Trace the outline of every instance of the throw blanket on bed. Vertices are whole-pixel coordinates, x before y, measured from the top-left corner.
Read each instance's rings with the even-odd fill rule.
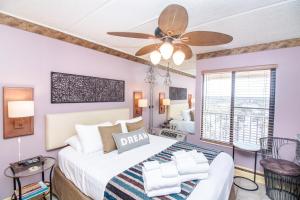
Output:
[[[134,166],[128,169],[114,177],[110,180],[106,186],[104,197],[105,200],[116,200],[120,199],[133,200],[141,200],[160,199],[167,200],[172,199],[182,200],[186,199],[191,193],[199,182],[201,180],[196,180],[184,182],[180,185],[182,189],[180,193],[176,194],[172,194],[163,196],[149,198],[144,190],[144,186],[142,174],[142,170],[143,162],[148,161],[152,161],[156,160],[160,162],[166,162],[171,160],[172,153],[179,150],[187,150],[187,151],[195,149],[199,152],[202,152],[206,157],[210,163],[221,151],[210,149],[200,147],[189,143],[183,142],[177,142],[171,146],[161,152]]]

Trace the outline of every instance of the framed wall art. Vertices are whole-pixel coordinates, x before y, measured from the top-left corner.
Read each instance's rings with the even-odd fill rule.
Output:
[[[170,100],[186,100],[187,98],[187,88],[171,87],[169,87],[169,94]]]
[[[51,103],[55,104],[60,103],[82,103],[105,102],[125,102],[125,81],[87,76],[71,74],[55,72],[51,72]]]

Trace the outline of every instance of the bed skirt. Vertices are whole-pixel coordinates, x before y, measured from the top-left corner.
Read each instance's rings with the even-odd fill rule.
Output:
[[[63,173],[61,171],[57,165],[54,170],[53,177],[53,194],[58,197],[59,200],[91,200],[91,198],[82,193],[71,181],[67,179]]]

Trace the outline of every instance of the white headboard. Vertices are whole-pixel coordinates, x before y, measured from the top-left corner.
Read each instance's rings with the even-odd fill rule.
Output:
[[[129,119],[129,108],[119,108],[121,109],[100,110],[96,111],[78,112],[68,113],[50,114],[46,115],[46,150],[51,150],[59,148],[65,146],[64,143],[65,140],[75,134],[75,124],[96,124],[107,121],[114,122],[121,119]]]
[[[173,118],[173,119],[177,119],[181,118],[181,111],[185,109],[186,109],[190,108],[188,107],[188,103],[184,102],[186,103],[171,103],[171,104],[168,109],[168,119]]]

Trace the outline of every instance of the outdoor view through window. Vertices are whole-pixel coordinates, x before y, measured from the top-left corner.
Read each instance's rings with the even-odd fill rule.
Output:
[[[249,143],[259,143],[259,138],[268,136],[272,132],[273,114],[273,107],[274,97],[273,92],[275,85],[275,70],[258,70],[256,71],[226,72],[210,73],[204,74],[202,124],[202,138],[221,142],[230,143],[237,141],[241,141]],[[270,115],[272,119],[270,121]]]

